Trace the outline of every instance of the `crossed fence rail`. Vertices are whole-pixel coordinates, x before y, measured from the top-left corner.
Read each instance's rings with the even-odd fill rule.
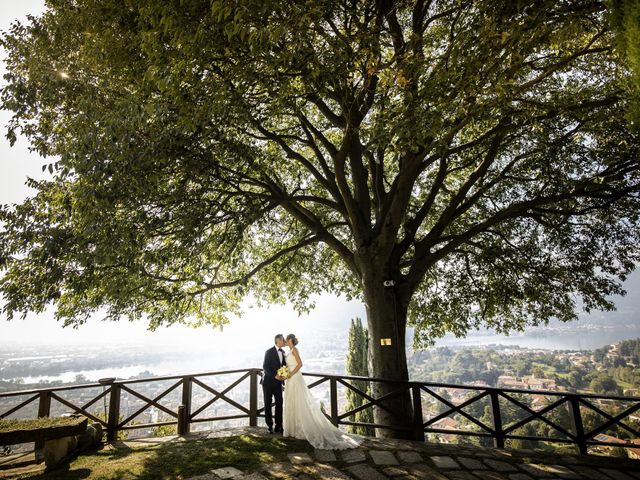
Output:
[[[639,444],[628,441],[619,443],[602,439],[602,434],[616,427],[632,439],[640,438],[638,431],[631,418],[640,408],[640,397],[607,396],[567,392],[516,389],[424,382],[401,382],[385,379],[315,373],[303,373],[309,379],[308,386],[313,389],[329,384],[329,412],[325,414],[336,425],[364,426],[408,433],[415,440],[424,441],[426,433],[491,438],[495,447],[502,449],[508,440],[522,440],[573,444],[581,454],[588,454],[588,447],[601,446],[639,448]],[[262,373],[258,368],[243,369],[120,381],[111,379],[96,383],[0,393],[0,404],[10,403],[12,398],[28,397],[0,414],[0,419],[18,415],[22,409],[37,404],[37,417],[50,416],[52,401],[57,401],[63,406],[102,425],[109,441],[115,440],[119,432],[126,430],[175,425],[179,434],[188,433],[194,423],[226,420],[247,419],[249,426],[256,426],[259,418],[264,416],[264,406],[259,406],[259,378]],[[387,402],[398,395],[411,395],[413,406],[412,417],[403,425],[387,425],[354,421],[355,414],[369,408],[389,409]],[[346,389],[362,400],[357,408],[339,410],[338,388]],[[102,386],[102,391],[78,405],[63,396],[64,392],[94,389]],[[165,413],[170,420],[151,423],[133,423],[151,406]],[[169,386],[154,395],[145,395],[135,389],[135,384],[169,382]],[[541,436],[518,433],[524,426],[540,421],[551,433]],[[124,418],[121,406],[123,392],[143,403]],[[365,384],[369,386],[376,383],[386,383],[392,391],[378,397],[356,386]],[[453,414],[473,429],[443,428],[437,425]],[[236,413],[220,415],[207,415],[207,408],[222,401]],[[490,410],[490,422],[485,422],[468,411],[481,403]],[[546,404],[536,409],[524,403],[522,397],[528,395],[542,396],[548,400]],[[233,399],[231,393],[245,382],[249,383],[248,399],[242,402]],[[230,376],[234,379],[223,387],[213,387],[204,380],[208,377]],[[198,407],[193,401],[194,386],[210,397]],[[462,401],[456,403],[442,392],[451,390],[466,392]],[[562,409],[570,417],[569,425],[563,425],[551,416]],[[172,393],[180,398],[177,407],[172,408],[160,402]],[[585,411],[600,418],[599,425],[585,426]],[[103,419],[95,413],[95,406],[102,399],[106,411]],[[605,410],[602,404],[608,402],[624,405],[612,413]],[[520,417],[506,421],[507,409],[519,411]],[[436,411],[429,410],[435,404],[440,408]]]

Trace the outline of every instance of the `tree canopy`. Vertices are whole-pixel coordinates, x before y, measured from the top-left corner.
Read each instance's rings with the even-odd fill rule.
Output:
[[[640,259],[638,135],[624,118],[632,99],[631,74],[611,31],[606,3],[591,0],[517,1],[402,0],[285,2],[270,0],[48,0],[45,14],[13,25],[0,41],[8,53],[6,83],[1,92],[2,107],[14,113],[7,136],[27,135],[35,152],[50,158],[51,180],[29,181],[36,194],[19,205],[2,207],[0,243],[4,313],[12,316],[55,304],[57,316],[69,324],[79,324],[104,307],[109,319],[147,317],[151,327],[178,322],[221,324],[248,293],[263,302],[290,301],[301,311],[311,307],[312,295],[325,291],[357,298],[366,293],[368,277],[392,282],[393,300],[404,306],[419,344],[451,331],[459,335],[481,324],[504,331],[557,318],[575,319],[578,302],[586,309],[611,309],[609,295],[623,293],[620,283]]]
[[[618,33],[618,46],[631,72],[628,87],[631,93],[631,106],[629,109],[629,119],[636,128],[640,128],[640,10],[640,0],[616,0],[610,2],[611,10],[611,22]]]

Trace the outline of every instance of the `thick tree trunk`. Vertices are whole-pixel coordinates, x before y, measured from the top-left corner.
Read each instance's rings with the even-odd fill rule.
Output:
[[[384,286],[382,272],[371,273],[363,277],[364,297],[367,314],[369,337],[369,375],[376,378],[395,380],[402,382],[408,381],[408,372],[405,345],[407,306],[398,293],[398,286]],[[395,438],[411,438],[412,412],[412,403],[409,389],[405,389],[396,395],[392,395],[381,404],[386,408],[374,407],[374,420],[376,424],[406,427],[405,432],[382,428],[376,428],[376,436]],[[373,382],[372,391],[374,398],[392,394],[404,385],[396,383]]]

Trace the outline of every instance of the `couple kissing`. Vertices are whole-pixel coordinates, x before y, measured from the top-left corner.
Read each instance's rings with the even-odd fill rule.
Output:
[[[346,434],[331,423],[322,410],[319,403],[308,388],[300,371],[303,364],[297,346],[299,342],[295,334],[289,334],[286,338],[281,334],[277,334],[274,339],[275,345],[265,352],[263,367],[262,387],[264,395],[265,421],[270,433],[276,432],[294,438],[306,440],[316,449],[346,449],[358,447],[363,439],[357,436]],[[271,411],[275,405],[275,415]],[[286,381],[286,389],[283,388]]]

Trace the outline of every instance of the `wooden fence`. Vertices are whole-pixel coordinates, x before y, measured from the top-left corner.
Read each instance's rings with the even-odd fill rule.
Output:
[[[640,446],[631,440],[640,438],[631,418],[640,408],[640,398],[607,396],[567,392],[515,389],[422,382],[401,382],[384,379],[315,373],[304,373],[312,390],[328,383],[329,402],[327,416],[336,425],[366,426],[395,431],[409,431],[415,440],[424,441],[427,434],[482,437],[492,439],[495,448],[504,448],[508,440],[540,441],[575,445],[580,453],[587,454],[589,447],[600,446],[636,448]],[[264,416],[264,407],[259,407],[262,392],[259,385],[260,369],[251,368],[235,370],[131,380],[106,379],[96,383],[0,393],[0,404],[10,403],[12,398],[25,397],[0,414],[0,418],[7,418],[30,406],[37,404],[37,417],[50,416],[52,399],[59,402],[72,413],[81,414],[102,425],[109,441],[116,440],[119,431],[175,425],[179,434],[187,434],[195,423],[239,419],[246,419],[249,426],[257,426],[258,419]],[[353,421],[355,413],[371,407],[387,409],[386,401],[403,394],[410,394],[413,404],[413,413],[405,425],[385,425]],[[102,391],[78,405],[63,397],[64,392],[101,387]],[[348,390],[361,400],[361,406],[340,412],[338,389]],[[165,413],[170,420],[152,423],[132,423],[151,406]],[[162,382],[170,384],[156,394],[147,396],[136,390],[136,384]],[[518,433],[524,426],[541,421],[551,434],[536,436]],[[120,405],[123,393],[142,402],[142,406],[124,416]],[[392,392],[376,398],[370,392],[372,388],[357,388],[355,384],[371,386],[376,383],[392,384]],[[215,402],[224,402],[233,414],[202,416]],[[244,382],[249,382],[248,398],[241,403],[229,395]],[[222,376],[234,377],[223,388],[210,386],[204,379]],[[602,435],[614,427],[626,433],[627,441],[614,441]],[[443,427],[440,423],[453,415],[471,429]],[[160,402],[173,392],[181,399],[176,408],[170,408]],[[490,412],[490,422],[484,421],[469,412],[475,406]],[[546,401],[537,408],[532,408],[522,399],[527,396],[543,397]],[[195,406],[193,400],[194,386],[209,397],[203,404]],[[569,426],[553,419],[553,414],[559,412],[570,418]],[[599,418],[598,425],[585,426],[585,415]],[[102,416],[95,414],[95,405],[102,400],[106,413]],[[506,410],[519,412],[520,417],[506,422]],[[452,390],[458,394],[458,404],[443,392]],[[604,404],[617,404],[615,414],[605,410]],[[439,408],[436,412],[431,411],[433,404]]]

